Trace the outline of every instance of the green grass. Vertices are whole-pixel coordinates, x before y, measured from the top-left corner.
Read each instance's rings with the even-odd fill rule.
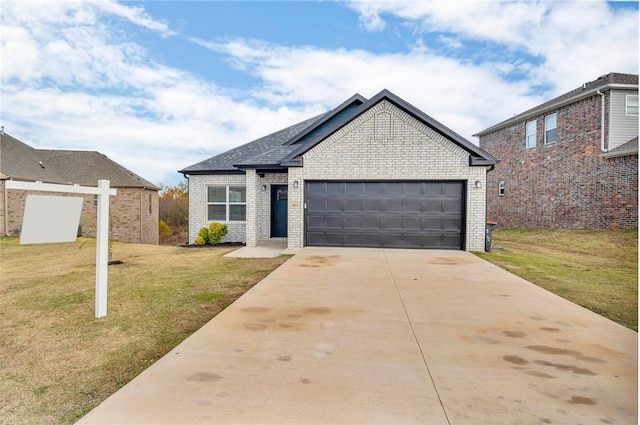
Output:
[[[633,330],[638,331],[638,230],[605,231],[552,229],[505,229],[494,231],[493,248],[491,253],[476,253],[481,257],[531,282],[573,302],[600,314]]]
[[[108,268],[108,317],[94,319],[95,281],[95,239],[81,239],[76,243],[21,246],[16,238],[0,238],[0,260],[2,271],[0,284],[0,424],[61,424],[73,423],[203,325],[288,258],[262,259],[222,258],[231,248],[195,249],[159,246],[113,243],[113,259],[124,262]]]

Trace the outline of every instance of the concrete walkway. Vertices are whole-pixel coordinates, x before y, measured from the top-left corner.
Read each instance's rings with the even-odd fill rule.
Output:
[[[184,342],[84,417],[78,424],[550,424],[637,424],[637,333],[541,289],[466,252],[411,250],[305,248]]]

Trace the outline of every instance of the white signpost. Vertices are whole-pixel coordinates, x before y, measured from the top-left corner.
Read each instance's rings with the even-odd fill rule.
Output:
[[[98,200],[97,211],[96,254],[96,276],[95,317],[100,318],[107,315],[107,281],[108,259],[109,221],[109,196],[115,196],[117,193],[116,189],[109,189],[109,180],[98,180],[98,187],[72,186],[66,185],[26,182],[6,180],[6,189],[28,190],[46,192],[89,194],[97,195]],[[52,241],[51,235],[43,235],[42,240],[34,236],[28,239],[29,243],[47,243]],[[21,231],[25,231],[24,224],[28,225],[33,220],[25,221]],[[26,228],[29,235],[35,234]],[[36,208],[44,208],[39,203]],[[52,199],[52,203],[59,202]],[[75,228],[77,232],[77,222]]]

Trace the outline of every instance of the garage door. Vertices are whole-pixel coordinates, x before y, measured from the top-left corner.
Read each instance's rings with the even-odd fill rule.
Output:
[[[342,246],[453,249],[464,249],[464,182],[329,182],[306,182],[306,201],[305,226],[306,246]]]

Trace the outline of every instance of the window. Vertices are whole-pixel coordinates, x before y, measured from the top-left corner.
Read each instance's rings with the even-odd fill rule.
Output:
[[[549,144],[557,142],[557,114],[555,113],[545,117],[545,144]]]
[[[96,207],[98,206],[98,195],[93,195],[93,206]]]
[[[207,186],[207,217],[208,221],[246,221],[246,188],[238,186]]]
[[[536,120],[534,120],[526,123],[526,148],[534,148],[536,145]]]
[[[627,95],[626,98],[626,104],[625,111],[627,116],[639,116],[638,95]]]
[[[149,214],[152,214],[152,194],[149,194]]]
[[[504,181],[500,181],[499,184],[499,196],[504,196],[505,187],[505,183]]]

